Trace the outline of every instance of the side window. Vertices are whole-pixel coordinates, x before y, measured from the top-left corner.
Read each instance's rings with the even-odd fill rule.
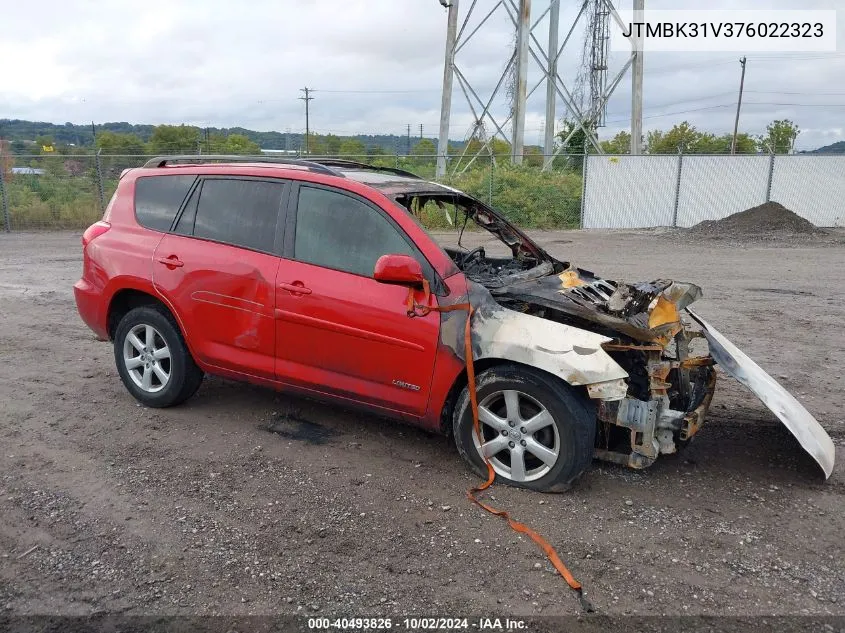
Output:
[[[188,236],[192,236],[193,234],[197,208],[201,189],[201,185],[196,187],[187,202],[174,230],[175,233]]]
[[[203,182],[196,207],[192,209],[193,199],[189,202],[177,227],[177,233],[191,234],[188,224],[193,220],[193,235],[252,249],[272,253],[274,249],[275,233],[284,187],[283,183],[230,179],[208,179]]]
[[[135,184],[135,213],[137,221],[144,227],[159,231],[168,231],[174,218],[194,181],[197,176],[175,175],[139,177]]]
[[[366,204],[350,196],[328,190],[302,186],[300,190],[297,211],[294,256],[296,260],[372,278],[375,262],[384,254],[406,254],[419,259],[413,248],[398,230],[386,218]]]

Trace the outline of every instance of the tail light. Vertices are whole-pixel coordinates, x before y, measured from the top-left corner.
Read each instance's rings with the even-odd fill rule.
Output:
[[[92,225],[83,233],[82,242],[83,247],[87,246],[91,241],[107,232],[111,227],[110,223],[103,221],[98,221]]]

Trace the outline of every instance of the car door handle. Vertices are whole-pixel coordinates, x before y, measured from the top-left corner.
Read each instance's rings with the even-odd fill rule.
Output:
[[[168,257],[159,257],[157,260],[158,262],[163,264],[170,268],[174,268],[183,267],[184,263],[179,259],[177,255],[172,255]]]
[[[279,288],[283,289],[288,291],[294,295],[310,295],[313,291],[309,288],[305,287],[303,282],[299,281],[296,281],[292,283],[283,282],[279,284]]]

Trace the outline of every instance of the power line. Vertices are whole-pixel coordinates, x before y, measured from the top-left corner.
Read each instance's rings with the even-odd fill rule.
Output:
[[[667,103],[649,105],[647,109],[653,110],[665,107],[669,107],[686,103],[719,98],[735,94],[732,92],[726,92],[724,93],[719,93],[711,95],[695,97]]]
[[[660,118],[675,115],[724,108],[731,107],[735,104],[721,104],[717,105],[690,109],[663,113],[655,115],[645,116],[642,118],[647,119]],[[618,119],[608,120],[609,123],[628,121],[628,117]]]
[[[425,89],[403,90],[325,90],[322,89],[318,90],[311,90],[314,92],[337,94],[404,94],[440,92],[436,89]]]
[[[812,104],[792,103],[764,102],[745,102],[749,105],[783,106],[800,107],[829,107],[834,108],[841,107],[845,107],[845,103]]]
[[[794,91],[772,91],[750,90],[746,90],[747,93],[762,94],[794,95],[805,96],[845,96],[845,92],[820,92],[814,91],[810,92]]]
[[[735,63],[735,59],[714,58],[697,63],[661,66],[654,68],[649,68],[646,74],[650,76],[682,71],[690,69],[711,67],[727,65]],[[776,61],[802,61],[840,59],[845,53],[826,53],[824,54],[795,55],[789,54],[785,54],[758,56],[747,56],[749,60],[759,63],[764,63]]]

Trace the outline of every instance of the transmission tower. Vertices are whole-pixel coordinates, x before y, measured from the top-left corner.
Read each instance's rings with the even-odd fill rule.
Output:
[[[588,24],[588,30],[590,45],[589,70],[590,82],[590,104],[589,108],[592,122],[596,127],[604,126],[606,111],[606,101],[603,97],[607,87],[608,56],[610,39],[609,26],[610,11],[603,0],[591,0]]]
[[[464,141],[464,148],[454,165],[454,171],[458,171],[462,166],[464,171],[470,167],[474,162],[483,152],[487,154],[492,164],[495,165],[496,161],[493,151],[492,143],[493,139],[488,136],[485,126],[484,121],[479,119],[475,121],[466,135]],[[480,145],[480,149],[473,154],[464,166],[463,162],[472,146],[472,141],[477,141]]]
[[[448,9],[447,30],[438,150],[437,175],[446,174],[449,127],[451,118],[453,84],[455,80],[468,105],[474,121],[489,124],[490,135],[475,156],[485,153],[496,136],[511,144],[513,163],[521,163],[522,159],[527,98],[542,85],[546,85],[545,152],[544,168],[550,168],[554,157],[580,128],[595,151],[602,152],[594,130],[597,123],[603,124],[606,103],[629,69],[634,68],[632,87],[632,131],[641,130],[642,54],[635,51],[611,78],[608,74],[608,50],[610,27],[623,29],[623,22],[611,0],[582,0],[577,16],[561,31],[559,22],[560,0],[471,0],[465,13],[460,15],[459,0],[451,0]],[[459,53],[470,40],[480,34],[496,13],[504,13],[514,29],[516,43],[492,92],[482,97],[464,72]],[[578,81],[566,83],[558,73],[558,62],[570,42],[574,31],[584,19],[588,25],[589,54],[582,56],[587,66],[589,81],[589,104],[578,98]],[[558,117],[557,100],[563,102],[566,118],[576,123],[567,139],[554,149],[554,126]],[[505,115],[494,113],[509,85],[513,85],[512,106]],[[548,15],[548,44],[542,44],[535,33],[538,26]],[[643,0],[633,0],[635,10],[641,8]],[[566,34],[561,43],[557,40],[560,33]],[[532,13],[533,5],[544,4]],[[632,153],[637,153],[632,140]],[[509,50],[504,42],[501,50]],[[514,77],[512,84],[506,79]]]

